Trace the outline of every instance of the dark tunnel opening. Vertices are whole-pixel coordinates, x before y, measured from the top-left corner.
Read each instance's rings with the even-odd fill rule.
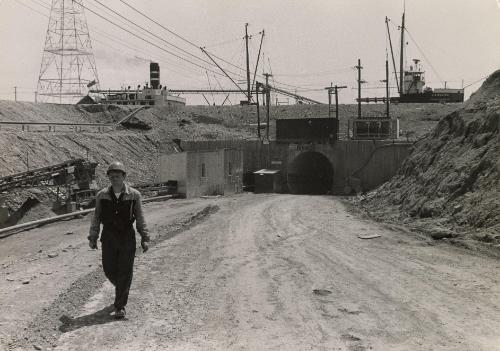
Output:
[[[307,151],[297,156],[290,164],[288,170],[287,180],[289,192],[293,194],[308,194],[317,195],[326,194],[332,187],[334,170],[330,162],[327,157],[320,153],[311,151]]]

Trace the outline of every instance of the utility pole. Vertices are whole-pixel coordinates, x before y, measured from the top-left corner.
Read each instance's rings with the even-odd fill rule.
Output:
[[[17,86],[15,86],[14,89],[14,94],[15,100],[17,103]]]
[[[38,92],[36,91],[35,90],[34,95],[35,95],[34,102],[37,103],[38,96]]]
[[[265,30],[263,29],[260,34],[261,34],[261,39],[259,47],[259,49],[257,57],[256,64],[253,77],[252,84],[252,91],[253,89],[256,77],[256,75],[260,59],[260,56],[263,42],[265,33]]]
[[[268,141],[269,139],[269,131],[270,125],[269,127],[270,119],[270,100],[271,100],[269,84],[269,77],[273,75],[272,74],[266,73],[264,75],[266,79],[265,94],[266,92],[266,117],[267,121],[266,132],[266,137]]]
[[[387,58],[386,59],[386,81],[385,79],[386,85],[386,112],[387,118],[390,118],[390,107],[389,102],[390,98],[389,83],[389,62]]]
[[[400,85],[399,83],[400,90],[400,94],[404,94],[405,93],[404,88],[404,66],[403,68],[404,62],[404,45],[405,25],[405,12],[403,12],[402,18],[401,33],[400,54]]]
[[[261,136],[260,129],[260,115],[259,96],[259,90],[262,84],[260,82],[256,82],[255,88],[256,90],[255,92],[256,96],[257,114],[257,132],[259,140],[260,140]]]
[[[361,79],[361,69],[363,69],[363,67],[361,65],[361,61],[362,60],[358,59],[358,65],[355,67],[358,71],[358,118],[361,118],[361,84],[363,83]]]
[[[386,15],[385,20],[387,30],[390,47],[392,60],[394,71],[395,79],[398,93],[400,93],[399,80],[398,80],[396,68],[394,54],[391,37],[389,27],[389,19]]]
[[[328,93],[328,117],[331,118],[331,93],[333,87],[333,83],[331,83],[330,87],[326,87],[325,89],[327,89]]]
[[[246,59],[247,79],[247,92],[248,104],[252,103],[251,102],[251,95],[250,76],[249,57],[249,46],[248,39],[249,41],[248,30],[248,23],[246,23],[245,26],[245,32],[246,52]]]
[[[334,87],[332,82],[330,86],[325,88],[327,90],[328,94],[328,104],[329,108],[328,113],[328,117],[331,118],[332,116],[332,112],[333,112],[331,107],[332,103],[332,95],[335,95],[335,118],[337,119],[339,118],[338,109],[338,91],[341,89],[347,88],[347,86],[341,86],[335,85]]]

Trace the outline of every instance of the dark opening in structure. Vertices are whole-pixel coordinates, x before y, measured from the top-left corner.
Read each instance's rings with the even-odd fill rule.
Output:
[[[318,195],[325,194],[332,188],[333,180],[333,168],[327,157],[318,152],[308,151],[297,156],[290,164],[288,169],[287,180],[289,192],[293,194],[311,194]]]

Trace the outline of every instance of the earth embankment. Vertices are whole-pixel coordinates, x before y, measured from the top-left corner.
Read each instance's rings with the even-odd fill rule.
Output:
[[[416,143],[410,156],[403,164],[398,173],[392,180],[365,196],[361,202],[374,217],[404,222],[428,231],[437,237],[448,237],[471,238],[495,245],[500,245],[500,74],[500,70],[491,75],[480,88],[462,108],[442,118],[430,133]]]

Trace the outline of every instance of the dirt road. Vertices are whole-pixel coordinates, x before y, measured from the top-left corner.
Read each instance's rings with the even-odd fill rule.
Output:
[[[0,252],[4,266],[0,278],[1,346],[12,349],[54,348],[62,350],[500,350],[500,286],[498,272],[500,261],[401,231],[388,228],[350,214],[339,200],[333,197],[247,194],[239,196],[152,205],[148,210],[150,223],[158,237],[150,252],[138,255],[126,320],[116,322],[108,316],[114,290],[102,277],[98,265],[100,253],[85,248],[86,219],[59,224],[36,230],[38,238],[56,231],[61,233],[71,226],[79,235],[64,235],[59,249],[74,240],[73,249],[51,259],[23,247],[30,246],[28,241],[7,259]],[[0,251],[17,243],[13,238],[8,242],[0,242]],[[378,233],[378,238],[362,240],[357,236]],[[21,284],[25,276],[35,276],[29,284]],[[56,268],[64,273],[40,274]],[[21,234],[33,239],[34,233]],[[40,257],[31,263],[29,257]]]

